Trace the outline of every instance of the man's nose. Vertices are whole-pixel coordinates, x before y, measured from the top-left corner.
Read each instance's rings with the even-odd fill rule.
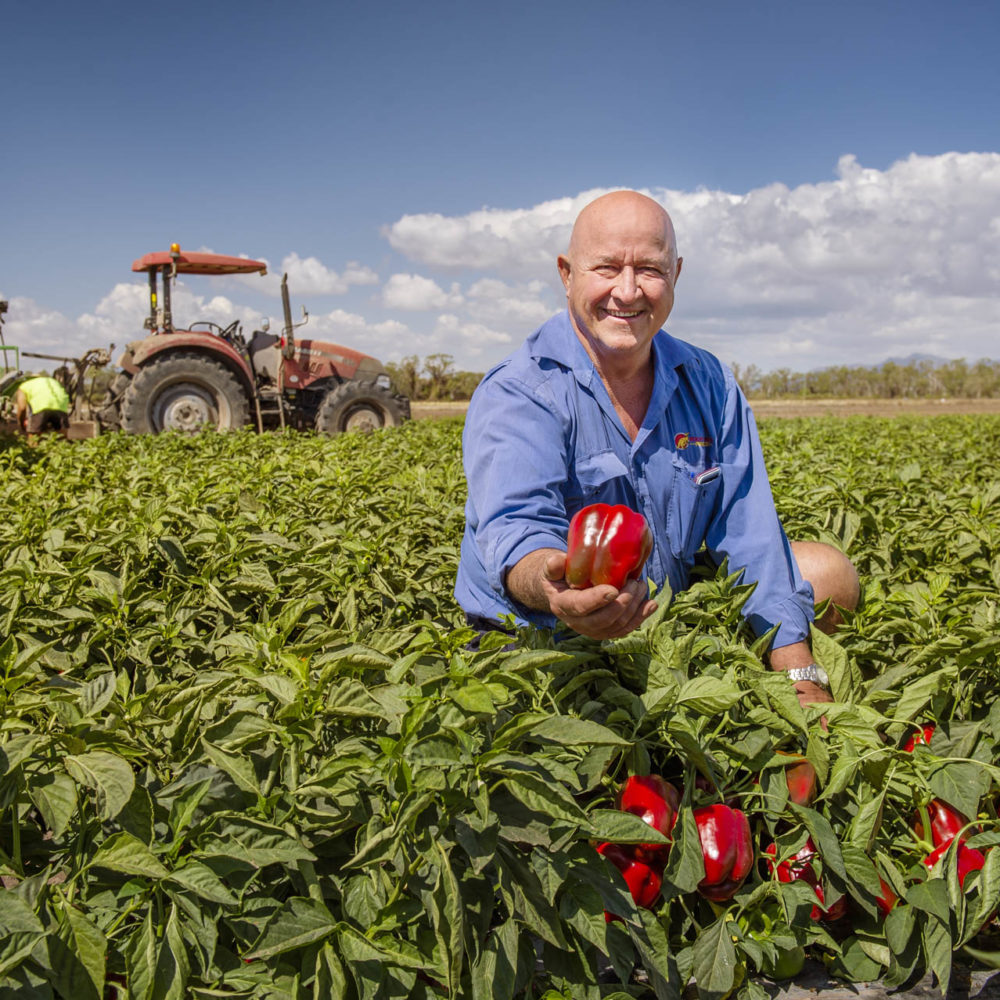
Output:
[[[621,299],[627,301],[633,300],[636,296],[638,291],[635,270],[630,266],[625,266],[619,271],[618,280],[615,290],[616,295]]]

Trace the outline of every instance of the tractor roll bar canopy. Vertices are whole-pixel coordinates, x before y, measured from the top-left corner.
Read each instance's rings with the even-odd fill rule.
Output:
[[[180,251],[176,253],[164,251],[149,253],[134,261],[131,268],[133,272],[155,272],[165,266],[175,266],[176,273],[207,275],[266,273],[266,262],[212,253]]]

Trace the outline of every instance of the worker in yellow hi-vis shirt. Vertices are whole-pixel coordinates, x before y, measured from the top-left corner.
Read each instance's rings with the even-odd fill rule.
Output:
[[[16,390],[14,401],[16,418],[20,428],[27,434],[29,442],[34,442],[39,434],[47,430],[60,431],[65,439],[68,435],[70,399],[65,389],[54,377],[44,375],[30,378],[20,384]]]

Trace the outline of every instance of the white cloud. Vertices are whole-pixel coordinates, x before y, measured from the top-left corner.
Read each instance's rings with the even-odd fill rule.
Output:
[[[433,280],[419,275],[398,273],[390,277],[383,289],[382,296],[383,304],[389,308],[415,311],[437,309],[458,306],[462,301],[462,297],[457,283],[453,283],[450,291],[446,292]]]
[[[298,295],[317,294],[327,294],[338,295],[346,293],[352,285],[365,285],[377,283],[378,277],[374,271],[355,262],[349,262],[344,272],[339,274],[326,267],[321,261],[314,257],[300,258],[294,251],[283,259],[280,271],[288,274],[289,284]]]
[[[465,321],[452,314],[443,314],[437,317],[433,337],[443,345],[434,353],[447,353],[455,357],[457,368],[471,370],[482,370],[509,352],[515,344],[515,338],[509,333],[492,329],[478,322]]]
[[[528,209],[505,210],[485,208],[461,217],[448,217],[437,214],[406,215],[385,229],[384,233],[393,247],[410,258],[428,265],[468,269],[491,270],[528,278],[555,271],[555,257],[564,250],[574,220],[580,209],[603,191],[595,190],[543,203]]]
[[[564,297],[554,292],[546,282],[534,281],[512,285],[495,278],[485,278],[474,283],[467,290],[466,294],[469,304],[469,313],[486,322],[521,330],[523,335],[537,327],[561,308],[564,303]]]

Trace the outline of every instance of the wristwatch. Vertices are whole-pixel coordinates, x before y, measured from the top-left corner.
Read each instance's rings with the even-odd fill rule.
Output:
[[[829,689],[829,677],[825,670],[815,663],[812,663],[804,667],[796,667],[785,670],[785,672],[791,682],[794,683],[801,681],[809,681],[825,689]]]

